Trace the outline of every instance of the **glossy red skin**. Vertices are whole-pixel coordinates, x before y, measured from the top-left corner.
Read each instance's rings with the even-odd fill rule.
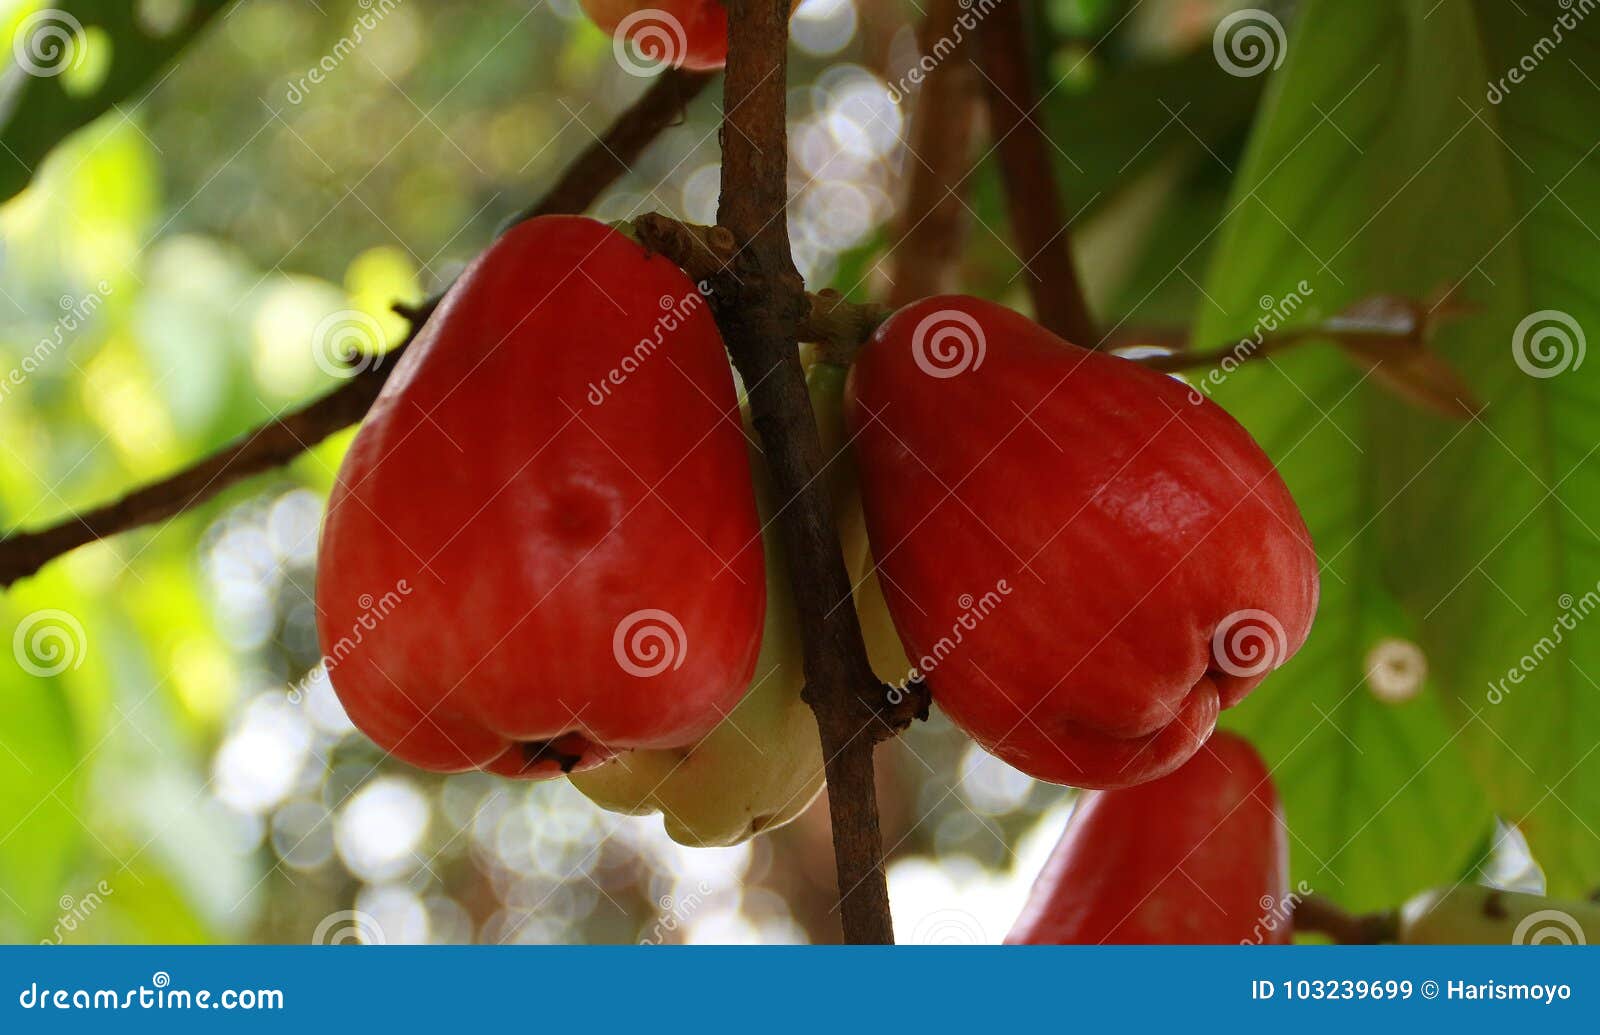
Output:
[[[856,360],[845,400],[860,464],[868,529],[892,618],[914,664],[933,656],[940,641],[961,638],[925,676],[939,708],[986,749],[1035,778],[1084,787],[1123,787],[1166,775],[1194,754],[1214,728],[1218,712],[1242,699],[1266,675],[1232,676],[1216,665],[1210,642],[1220,622],[1245,609],[1273,614],[1284,630],[1278,665],[1301,646],[1309,632],[1318,594],[1317,564],[1305,523],[1269,459],[1235,420],[1182,383],[1123,359],[1074,347],[1010,310],[978,299],[950,296],[915,302],[883,324]],[[981,363],[953,377],[933,377],[917,364],[915,338],[921,322],[950,310],[980,327],[986,348]],[[997,592],[1002,579],[1010,590],[987,617],[961,628],[962,599]]]
[[[511,776],[540,777],[597,764],[618,749],[684,747],[709,732],[740,699],[752,675],[765,613],[764,565],[747,454],[730,367],[709,309],[680,269],[601,223],[579,217],[543,217],[513,228],[465,273],[400,361],[350,447],[330,498],[320,546],[317,595],[319,631],[335,689],[354,723],[385,749],[420,768],[448,772],[481,768]],[[613,633],[624,619],[643,608],[667,611],[685,631],[681,665],[647,677],[624,672],[613,650]],[[645,340],[661,342],[595,405],[591,395]],[[693,298],[676,330],[662,330],[670,306]],[[396,594],[382,618],[362,620],[386,593]],[[566,759],[529,758],[549,741]],[[341,638],[360,642],[339,652]]]
[[[1085,793],[1006,941],[1010,944],[1285,944],[1291,939],[1291,924],[1285,915],[1288,887],[1287,836],[1278,796],[1263,760],[1245,739],[1220,731],[1191,759],[1171,775],[1136,787]]]
[[[727,13],[720,0],[580,0],[580,5],[591,20],[603,31],[615,35],[619,26],[628,16],[641,11],[658,12],[675,20],[683,31],[684,54],[678,60],[675,32],[670,29],[658,41],[639,33],[643,30],[671,25],[657,18],[641,20],[630,34],[634,41],[645,45],[642,50],[643,56],[650,61],[663,61],[691,71],[708,71],[722,68],[727,60]],[[651,49],[664,45],[666,49]]]

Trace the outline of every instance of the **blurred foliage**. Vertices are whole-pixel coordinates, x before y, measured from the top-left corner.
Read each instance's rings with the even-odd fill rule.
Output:
[[[1465,427],[1412,411],[1327,346],[1236,371],[1217,393],[1277,458],[1306,512],[1325,564],[1323,611],[1308,648],[1227,720],[1250,731],[1278,772],[1293,832],[1296,878],[1354,908],[1389,904],[1487,861],[1504,873],[1519,836],[1490,822],[1494,812],[1521,822],[1553,884],[1570,891],[1596,875],[1600,843],[1582,820],[1600,805],[1592,647],[1577,641],[1492,709],[1483,687],[1549,630],[1558,594],[1582,595],[1600,579],[1584,504],[1595,498],[1588,374],[1529,380],[1510,361],[1511,330],[1526,312],[1556,306],[1600,326],[1583,271],[1597,256],[1583,224],[1598,194],[1582,116],[1599,72],[1592,44],[1578,39],[1496,109],[1463,105],[1549,25],[1554,0],[1518,14],[1491,0],[1267,4],[1291,29],[1285,64],[1269,77],[1232,77],[1212,57],[1212,27],[1231,5],[1201,0],[1054,0],[1042,6],[1038,60],[1053,85],[1043,105],[1090,290],[1106,325],[1187,324],[1208,344],[1251,335],[1261,299],[1313,284],[1311,317],[1377,291],[1427,292],[1463,277],[1482,317],[1451,329],[1441,346],[1492,405]],[[324,320],[365,313],[392,343],[405,329],[387,307],[443,285],[643,88],[571,4],[247,0],[224,9],[191,41],[183,27],[219,4],[58,4],[86,26],[71,73],[20,80],[8,69],[0,111],[1,198],[0,255],[0,470],[0,517],[8,527],[39,525],[158,477],[335,384],[311,346]],[[45,636],[0,657],[0,938],[60,941],[332,940],[345,935],[450,941],[807,940],[835,936],[826,807],[741,848],[689,851],[667,841],[657,820],[604,815],[563,782],[524,786],[473,775],[439,778],[391,764],[349,727],[317,665],[311,591],[320,505],[349,436],[170,522],[77,551],[5,593],[2,627]],[[790,95],[794,249],[810,284],[869,298],[880,290],[901,174],[903,119],[882,84],[911,61],[912,4],[808,0],[797,17]],[[1065,816],[1072,792],[1032,781],[979,751],[937,716],[881,752],[883,813],[901,938],[998,940]],[[594,210],[611,219],[650,209],[710,222],[716,201],[716,90],[708,91]],[[986,157],[971,179],[967,289],[1025,308],[994,169]],[[1365,686],[1370,652],[1386,636],[1420,640],[1433,669],[1422,694],[1397,705]],[[0,2],[9,32],[44,5]]]

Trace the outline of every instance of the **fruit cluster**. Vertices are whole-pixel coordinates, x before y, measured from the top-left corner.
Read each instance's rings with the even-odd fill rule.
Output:
[[[820,792],[824,775],[815,719],[804,702],[795,602],[772,524],[784,505],[765,478],[706,294],[677,267],[618,230],[581,217],[544,217],[516,226],[466,272],[401,360],[346,455],[329,503],[319,554],[318,621],[331,681],[352,720],[385,751],[424,769],[536,778],[566,776],[601,807],[625,813],[661,812],[671,837],[691,845],[731,844],[794,819]],[[1226,413],[1173,378],[1061,341],[1018,314],[971,297],[937,297],[906,307],[881,325],[848,370],[819,362],[808,372],[827,485],[876,669],[893,681],[919,675],[942,713],[985,748],[1034,778],[1096,790],[1087,794],[1012,941],[1248,941],[1266,899],[1282,900],[1286,880],[1283,823],[1267,770],[1250,746],[1214,724],[1306,640],[1317,601],[1317,564],[1303,520],[1268,458]],[[373,601],[400,584],[400,603],[375,615]]]

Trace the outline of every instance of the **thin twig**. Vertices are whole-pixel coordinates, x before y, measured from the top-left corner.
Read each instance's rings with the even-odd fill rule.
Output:
[[[1050,140],[1038,122],[1040,101],[1033,77],[1026,21],[1028,0],[1001,0],[978,29],[980,72],[987,86],[988,108],[1004,184],[1011,230],[1023,264],[1022,276],[1027,283],[1039,323],[1059,336],[1089,349],[1099,341],[1072,253],[1071,235],[1054,175]]]
[[[1347,914],[1334,903],[1315,894],[1297,902],[1293,917],[1295,931],[1320,933],[1341,944],[1376,944],[1396,941],[1399,936],[1399,919],[1396,911],[1357,915]]]

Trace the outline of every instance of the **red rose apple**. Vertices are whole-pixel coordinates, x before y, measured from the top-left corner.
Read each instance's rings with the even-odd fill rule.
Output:
[[[1036,778],[1088,787],[1126,786],[1163,776],[1192,756],[1213,730],[1219,710],[1234,705],[1305,642],[1319,595],[1317,563],[1303,519],[1269,459],[1229,414],[1185,385],[1127,360],[1077,348],[1006,308],[969,297],[939,297],[911,304],[884,323],[857,358],[846,399],[861,470],[869,535],[895,626],[942,711],[984,747]]]
[[[1136,787],[1085,793],[1006,941],[1010,944],[1278,944],[1290,941],[1286,829],[1270,774],[1254,748],[1239,736],[1221,732],[1173,774]]]
[[[353,442],[331,494],[318,558],[318,627],[331,680],[352,721],[386,750],[422,768],[447,772],[481,768],[511,776],[542,776],[598,763],[619,749],[687,746],[709,732],[739,700],[750,680],[764,622],[764,568],[748,459],[730,367],[705,300],[678,267],[601,223],[578,217],[544,217],[514,227],[465,273],[404,355]]]

